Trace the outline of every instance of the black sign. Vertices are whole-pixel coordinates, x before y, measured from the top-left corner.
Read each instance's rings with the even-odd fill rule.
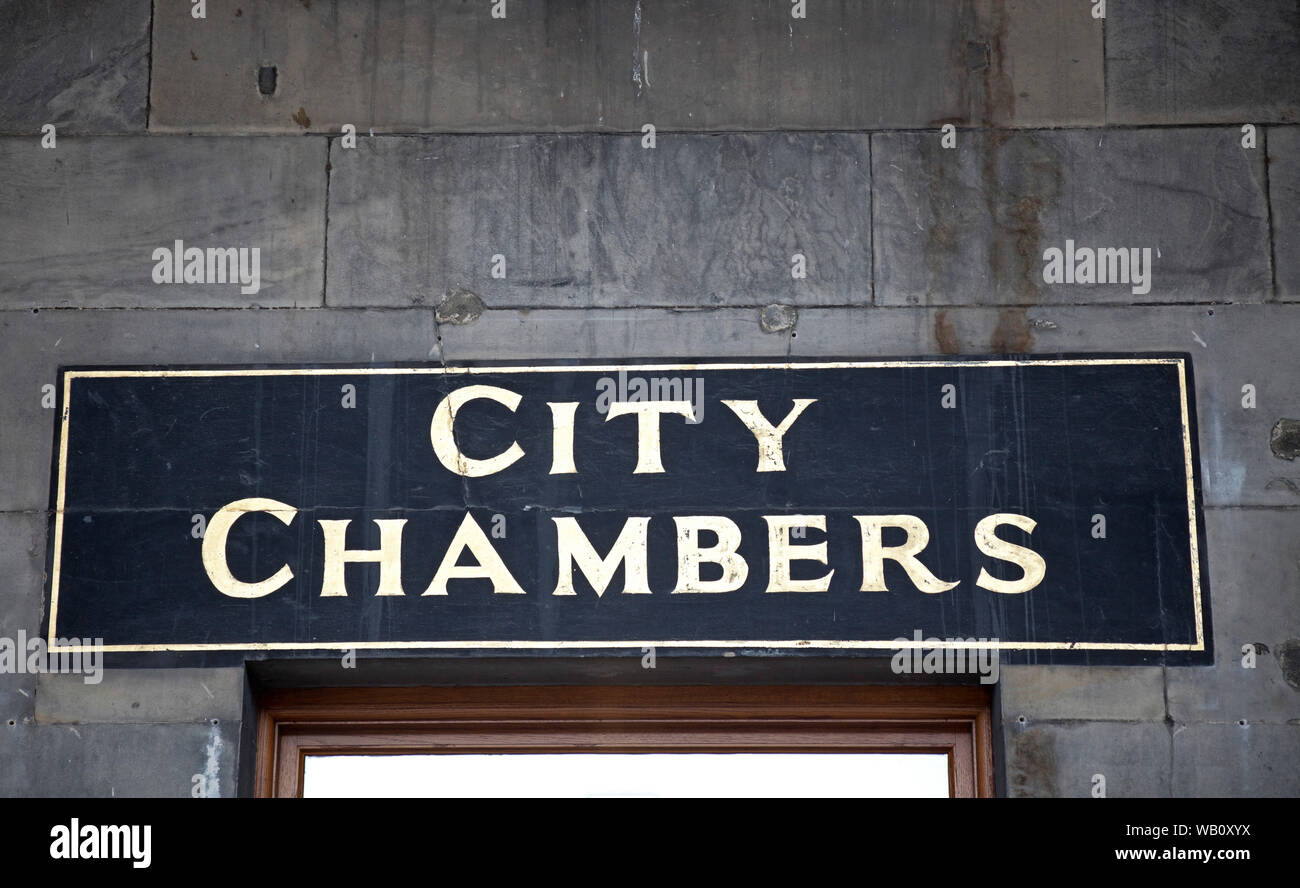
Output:
[[[1211,662],[1190,360],[1185,354],[1112,357],[458,367],[291,367],[192,369],[64,369],[55,455],[48,633],[55,650],[101,639],[107,651],[437,651],[590,653],[643,650],[886,653],[935,641],[988,644],[1012,660],[1046,662]]]

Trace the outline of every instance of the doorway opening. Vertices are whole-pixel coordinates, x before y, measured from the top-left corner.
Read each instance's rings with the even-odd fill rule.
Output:
[[[714,686],[561,686],[273,689],[260,696],[255,791],[260,796],[656,796],[990,796],[994,795],[989,695],[984,687]]]

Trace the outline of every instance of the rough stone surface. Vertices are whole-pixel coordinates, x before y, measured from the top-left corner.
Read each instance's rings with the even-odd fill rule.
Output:
[[[149,76],[149,36],[151,12],[150,0],[105,0],[93,3],[50,3],[39,0],[10,0],[0,5],[0,133],[38,133],[45,124],[55,124],[59,134],[137,132],[145,130]]]
[[[1179,727],[1174,733],[1172,794],[1178,797],[1255,797],[1284,798],[1300,796],[1300,770],[1294,766],[1300,758],[1300,724],[1273,725],[1248,723],[1244,727],[1235,722],[1227,724],[1195,724]]]
[[[109,724],[0,726],[0,758],[6,765],[0,772],[0,795],[54,797],[191,797],[197,774],[222,797],[233,796],[235,771],[238,760],[238,722],[214,723],[191,725],[121,725]]]
[[[0,512],[0,538],[3,542],[0,552],[0,576],[5,577],[4,588],[0,593],[0,636],[13,639],[20,630],[27,632],[29,636],[41,630],[42,610],[41,594],[37,591],[44,583],[47,527],[46,512]]]
[[[102,682],[87,684],[83,676],[46,674],[39,677],[36,719],[42,723],[209,723],[213,720],[237,722],[240,718],[244,671],[240,668],[200,669],[113,669],[104,670]]]
[[[975,0],[958,13],[944,0],[812,4],[805,19],[794,19],[785,0],[737,4],[714,0],[510,3],[504,19],[492,19],[488,3],[289,4],[247,0],[234,9],[213,5],[206,21],[194,22],[185,4],[156,4],[153,36],[152,127],[164,130],[258,132],[335,131],[350,122],[362,132],[603,130],[638,133],[646,122],[665,130],[852,129],[937,126],[944,122],[1028,125],[1101,123],[1102,111],[1102,30],[1085,5],[1067,1]],[[259,71],[268,65],[277,68],[276,88],[270,96],[259,90]]]
[[[37,512],[0,512],[0,577],[6,578],[0,589],[0,636],[11,640],[17,650],[20,630],[30,638],[40,633],[46,532],[47,526],[45,514]],[[37,676],[26,672],[18,673],[0,673],[0,737],[9,726],[8,721],[23,725],[33,718]]]
[[[876,133],[872,138],[873,217],[877,304],[888,305],[1251,302],[1271,298],[1268,222],[1263,152],[1241,149],[1235,132],[1226,128],[959,133],[956,148],[943,148],[936,133]],[[1153,269],[1148,293],[1132,283],[1080,284],[1046,283],[1044,253],[1049,247],[1065,250],[1067,238],[1078,248],[1150,248]]]
[[[1275,649],[1283,679],[1290,687],[1296,690],[1300,690],[1300,638],[1289,638]]]
[[[1031,722],[1021,725],[1014,721],[1005,728],[1007,791],[1011,797],[1091,797],[1094,785],[1094,774],[1105,777],[1105,790],[1107,798],[1162,797],[1170,793],[1170,731],[1163,722]]]
[[[971,116],[974,121],[1001,126],[1099,126],[1104,120],[1104,67],[1099,61],[1103,55],[1103,23],[1091,17],[1090,5],[1068,2],[1044,3],[1033,0],[996,0],[975,5],[984,31],[990,35],[987,69],[976,69],[981,75],[981,91],[986,104],[983,113]],[[983,45],[978,38],[968,48],[968,65],[978,60]]]
[[[760,325],[764,332],[775,333],[793,329],[797,323],[798,316],[797,309],[792,306],[774,304],[763,307],[760,316]]]
[[[1300,119],[1300,70],[1295,63],[1300,54],[1300,10],[1292,0],[1252,0],[1249,4],[1227,0],[1146,0],[1107,4],[1106,41],[1106,73],[1109,122],[1129,124],[1294,122]]]
[[[1300,300],[1300,126],[1268,128],[1267,141],[1270,200],[1277,298],[1286,301]]]
[[[165,138],[131,136],[108,139],[60,139],[56,149],[43,150],[35,139],[0,139],[0,284],[0,307],[121,307],[316,306],[322,301],[326,145],[315,139]],[[153,250],[173,247],[177,239],[187,247],[260,248],[260,291],[244,295],[238,283],[155,284]]]
[[[1232,724],[1243,718],[1254,724],[1262,722],[1283,723],[1300,714],[1300,688],[1287,684],[1281,656],[1289,639],[1300,638],[1300,510],[1211,509],[1206,515],[1213,624],[1216,646],[1214,667],[1167,669],[1168,713],[1179,723],[1212,722]],[[1255,668],[1243,668],[1242,646],[1249,643],[1256,647]]]
[[[753,309],[720,309],[705,311],[677,311],[661,309],[569,311],[554,310],[493,310],[471,326],[441,328],[442,353],[448,363],[505,359],[652,358],[675,357],[784,357],[788,352],[789,337],[764,334],[755,320]]]
[[[1270,448],[1275,457],[1291,461],[1300,455],[1300,420],[1286,419],[1280,419],[1274,426],[1270,434]]]
[[[1163,669],[1153,667],[1043,666],[1002,665],[999,674],[1002,717],[1005,725],[1019,727],[1021,717],[1028,722],[1055,719],[1155,721],[1165,717]]]
[[[536,307],[761,305],[772,300],[808,304],[853,304],[869,300],[871,284],[868,137],[854,134],[662,135],[654,148],[642,148],[641,137],[584,134],[547,136],[445,136],[361,139],[355,149],[331,148],[328,305],[337,306],[426,304],[450,288],[469,288],[494,307]]]
[[[461,325],[471,323],[479,318],[485,309],[485,305],[480,297],[471,291],[463,289],[455,289],[450,291],[438,305],[435,312],[435,317],[438,323],[447,323]]]

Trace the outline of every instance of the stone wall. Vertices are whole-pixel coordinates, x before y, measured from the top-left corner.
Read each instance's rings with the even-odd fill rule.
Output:
[[[41,631],[53,415],[44,394],[61,364],[364,362],[708,356],[796,357],[1177,350],[1194,354],[1217,664],[1210,668],[1005,666],[998,691],[1001,791],[1018,796],[1087,795],[1103,773],[1109,795],[1300,795],[1300,462],[1269,436],[1280,419],[1300,419],[1300,10],[1292,0],[1109,2],[1102,20],[1090,0],[874,0],[808,3],[802,19],[788,0],[520,0],[460,2],[207,0],[198,19],[189,0],[104,0],[92,4],[0,1],[0,578],[0,635]],[[198,773],[228,796],[249,785],[244,669],[111,670],[97,687],[68,675],[0,675],[0,793],[16,795],[189,795]],[[1081,245],[1153,247],[1151,286],[1044,284],[1042,252],[1071,238]],[[153,283],[151,251],[175,243],[261,248],[261,286]],[[793,254],[807,258],[807,278],[790,276]],[[1256,669],[1242,668],[1242,645],[1256,645]],[[489,274],[494,254],[506,263],[504,280]]]

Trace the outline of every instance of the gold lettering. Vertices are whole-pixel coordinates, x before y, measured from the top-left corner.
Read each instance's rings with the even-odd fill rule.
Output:
[[[792,528],[807,527],[825,531],[826,519],[824,515],[790,515],[786,516],[763,516],[768,525],[770,571],[767,592],[815,592],[828,590],[834,569],[819,578],[804,580],[792,580],[790,566],[792,560],[809,560],[827,564],[827,543],[795,545],[791,543],[789,533]]]
[[[380,547],[376,550],[350,550],[346,548],[346,530],[350,520],[321,520],[319,522],[324,534],[324,561],[321,597],[346,597],[345,564],[356,562],[376,562],[380,564],[380,583],[375,595],[380,596],[405,595],[401,581],[401,538],[406,519],[374,519],[380,530]]]
[[[748,564],[738,553],[741,537],[740,529],[732,520],[721,516],[673,517],[677,527],[678,559],[678,578],[673,593],[716,593],[733,591],[744,584],[748,575]],[[704,561],[722,566],[722,575],[718,580],[705,581],[700,578],[700,566]],[[703,550],[698,543],[700,530],[712,531],[717,537],[717,544]]]
[[[1045,576],[1046,565],[1044,559],[1033,550],[996,538],[994,531],[999,524],[1009,524],[1029,533],[1036,527],[1036,521],[1026,516],[1010,513],[997,513],[982,519],[976,526],[974,534],[976,545],[983,554],[1019,565],[1025,575],[1019,580],[1011,581],[994,578],[982,567],[976,583],[978,587],[1004,594],[1017,594],[1027,592],[1041,583]]]
[[[455,441],[453,427],[457,413],[469,401],[480,399],[492,400],[505,406],[512,412],[516,411],[523,396],[503,388],[484,385],[473,385],[463,387],[452,392],[440,402],[434,413],[431,424],[431,440],[434,451],[439,460],[448,470],[467,477],[481,477],[504,470],[523,456],[524,452],[516,440],[506,451],[492,458],[480,460],[470,458],[461,453]]]
[[[629,517],[608,555],[602,560],[574,517],[554,517],[557,530],[558,577],[554,595],[577,595],[573,583],[573,568],[575,562],[591,584],[598,598],[603,595],[620,563],[624,565],[624,594],[649,594],[647,559],[647,546],[649,517]]]
[[[762,414],[756,400],[722,400],[723,404],[729,407],[754,435],[758,444],[758,472],[786,471],[783,453],[783,437],[803,411],[818,399],[793,399],[794,406],[778,426],[774,427]]]
[[[447,581],[454,578],[487,578],[492,581],[494,593],[515,594],[524,594],[524,590],[517,583],[483,531],[471,514],[466,513],[432,581],[422,595],[447,595]],[[469,550],[476,560],[476,564],[463,566],[456,565],[464,550]]]
[[[552,466],[548,474],[561,474],[576,473],[573,451],[575,415],[579,402],[547,402],[553,417],[553,449]]]
[[[633,473],[661,473],[665,471],[661,460],[660,447],[660,417],[664,414],[680,415],[690,420],[694,416],[690,402],[686,401],[639,401],[611,403],[605,421],[630,413],[636,414],[638,419],[638,461]]]
[[[204,568],[210,580],[219,592],[230,597],[246,599],[260,598],[277,590],[293,578],[293,571],[285,564],[268,579],[258,582],[244,582],[235,578],[229,568],[226,557],[228,535],[235,521],[248,512],[268,512],[288,527],[298,511],[292,506],[268,498],[247,498],[230,503],[218,511],[208,523],[204,533],[201,551]]]
[[[901,565],[911,580],[923,593],[934,594],[949,590],[958,585],[959,581],[949,583],[939,580],[915,557],[928,543],[930,534],[927,527],[919,518],[909,515],[887,515],[883,516],[854,516],[861,526],[862,534],[863,569],[862,591],[888,591],[884,577],[883,563],[885,559],[893,560]],[[882,544],[882,529],[886,526],[902,528],[908,534],[904,545],[887,547]]]

